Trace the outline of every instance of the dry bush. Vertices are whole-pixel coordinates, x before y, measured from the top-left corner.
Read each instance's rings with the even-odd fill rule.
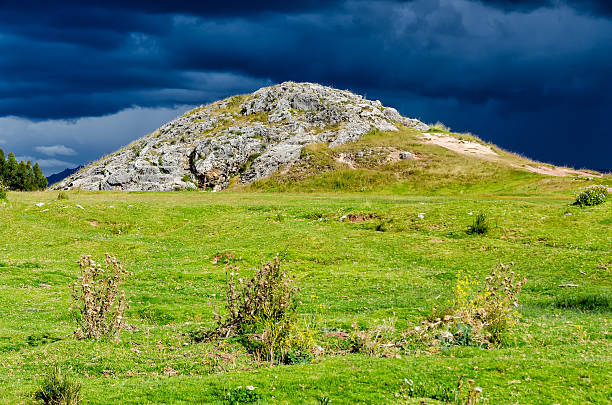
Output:
[[[522,278],[509,269],[514,265],[512,263],[509,265],[500,264],[492,274],[486,278],[482,305],[478,308],[473,316],[477,319],[482,321],[483,329],[487,340],[495,345],[501,344],[506,331],[518,321],[520,315],[516,310],[519,304],[517,297],[526,281],[526,278]]]
[[[256,271],[252,278],[247,280],[240,277],[238,268],[232,266],[228,275],[227,288],[227,300],[226,307],[228,314],[224,317],[215,314],[218,324],[216,332],[217,336],[241,336],[245,346],[261,360],[284,362],[289,353],[306,353],[313,344],[312,335],[307,331],[299,330],[297,323],[297,314],[296,310],[299,303],[296,295],[298,288],[293,285],[293,279],[281,270],[279,258],[275,257],[274,261],[266,263]]]
[[[485,347],[494,347],[500,345],[509,329],[518,321],[519,315],[516,309],[518,302],[517,296],[527,279],[518,277],[510,268],[514,264],[506,265],[500,264],[485,280],[484,287],[478,288],[478,282],[460,273],[453,291],[453,298],[449,306],[436,313],[410,332],[423,343],[430,344],[457,345],[475,345]]]
[[[119,287],[125,277],[132,274],[125,270],[117,258],[107,253],[105,256],[104,267],[97,263],[88,255],[82,256],[80,261],[81,275],[72,285],[73,304],[72,308],[78,328],[75,332],[76,338],[92,338],[98,340],[105,336],[115,336],[122,327],[123,314],[128,305],[125,299],[125,291],[119,291]]]
[[[294,312],[298,302],[296,298],[297,288],[293,286],[293,281],[286,273],[282,272],[279,260],[277,256],[272,262],[268,262],[258,269],[251,279],[247,280],[241,278],[237,267],[230,267],[227,284],[227,300],[226,307],[228,314],[224,319],[216,314],[220,330],[227,336],[246,331],[261,319],[267,319],[273,321],[282,321]]]

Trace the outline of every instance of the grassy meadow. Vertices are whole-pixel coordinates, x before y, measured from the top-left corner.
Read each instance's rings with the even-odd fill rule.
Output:
[[[81,384],[85,404],[195,404],[224,403],[227,393],[240,386],[254,386],[260,403],[347,404],[440,403],[439,386],[455,386],[459,377],[473,380],[482,390],[482,404],[610,404],[612,393],[612,203],[586,208],[572,206],[573,194],[589,182],[552,179],[514,171],[508,183],[486,186],[475,183],[470,194],[417,194],[409,183],[400,195],[394,187],[383,193],[222,193],[66,192],[67,199],[57,200],[58,192],[9,193],[8,200],[0,209],[0,404],[32,403],[30,397],[49,367],[56,364]],[[279,254],[284,269],[296,277],[301,303],[298,309],[300,322],[326,352],[305,364],[273,365],[257,361],[235,338],[197,344],[192,337],[195,330],[214,326],[213,310],[223,314],[227,268],[213,259],[228,252],[244,274]],[[449,301],[459,270],[481,282],[499,262],[514,263],[513,270],[528,279],[519,296],[521,319],[499,348],[405,346],[388,357],[351,352],[335,332],[375,329],[384,323],[397,336],[418,324],[435,308]],[[69,310],[72,302],[70,284],[79,276],[78,258],[88,253],[101,262],[106,251],[115,254],[133,275],[123,284],[130,306],[125,315],[130,328],[121,331],[119,340],[78,340],[72,335],[76,327]],[[467,235],[466,230],[477,213],[486,214],[492,227],[487,235]],[[426,387],[423,397],[404,397],[405,378]],[[514,195],[507,187],[521,183]]]

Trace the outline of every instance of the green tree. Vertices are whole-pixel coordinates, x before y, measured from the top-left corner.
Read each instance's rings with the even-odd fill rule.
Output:
[[[31,191],[45,189],[48,185],[47,179],[43,174],[38,163],[32,164],[30,160],[26,162],[22,161],[18,163],[13,152],[8,154],[8,160],[4,156],[4,151],[0,148],[0,180],[6,188],[10,190],[27,191]]]
[[[3,181],[5,177],[5,171],[6,161],[4,152],[1,148],[0,150],[0,181]]]
[[[17,167],[16,174],[14,178],[14,184],[13,188],[17,190],[23,191],[27,191],[28,180],[29,171],[26,162],[20,161]]]
[[[26,178],[23,185],[25,191],[32,191],[37,190],[39,189],[31,163],[31,161],[27,161],[26,164]]]
[[[35,163],[33,167],[34,180],[35,186],[36,184],[36,189],[42,189],[40,190],[47,188],[48,184],[47,178],[44,176],[40,168],[38,163]]]
[[[18,164],[16,160],[15,156],[12,152],[8,154],[8,158],[6,162],[5,173],[5,185],[10,189],[19,189],[15,187],[16,183],[16,179],[18,167]]]

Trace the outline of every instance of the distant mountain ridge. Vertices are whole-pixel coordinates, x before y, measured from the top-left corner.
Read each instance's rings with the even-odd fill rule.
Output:
[[[84,166],[81,166],[83,165],[73,168],[68,168],[60,172],[52,174],[49,176],[47,176],[47,180],[49,185],[51,186],[65,179],[66,178],[82,169]]]

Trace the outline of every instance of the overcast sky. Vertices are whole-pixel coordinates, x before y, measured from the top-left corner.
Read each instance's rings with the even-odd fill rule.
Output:
[[[429,122],[441,121],[457,131],[471,131],[486,140],[538,160],[570,166],[612,170],[612,138],[609,121],[612,116],[612,1],[521,0],[308,1],[230,2],[180,1],[2,1],[0,18],[0,148],[15,152],[18,157],[39,161],[46,175],[96,159],[150,132],[191,107],[287,80],[316,82],[353,91],[397,108],[405,115]]]

